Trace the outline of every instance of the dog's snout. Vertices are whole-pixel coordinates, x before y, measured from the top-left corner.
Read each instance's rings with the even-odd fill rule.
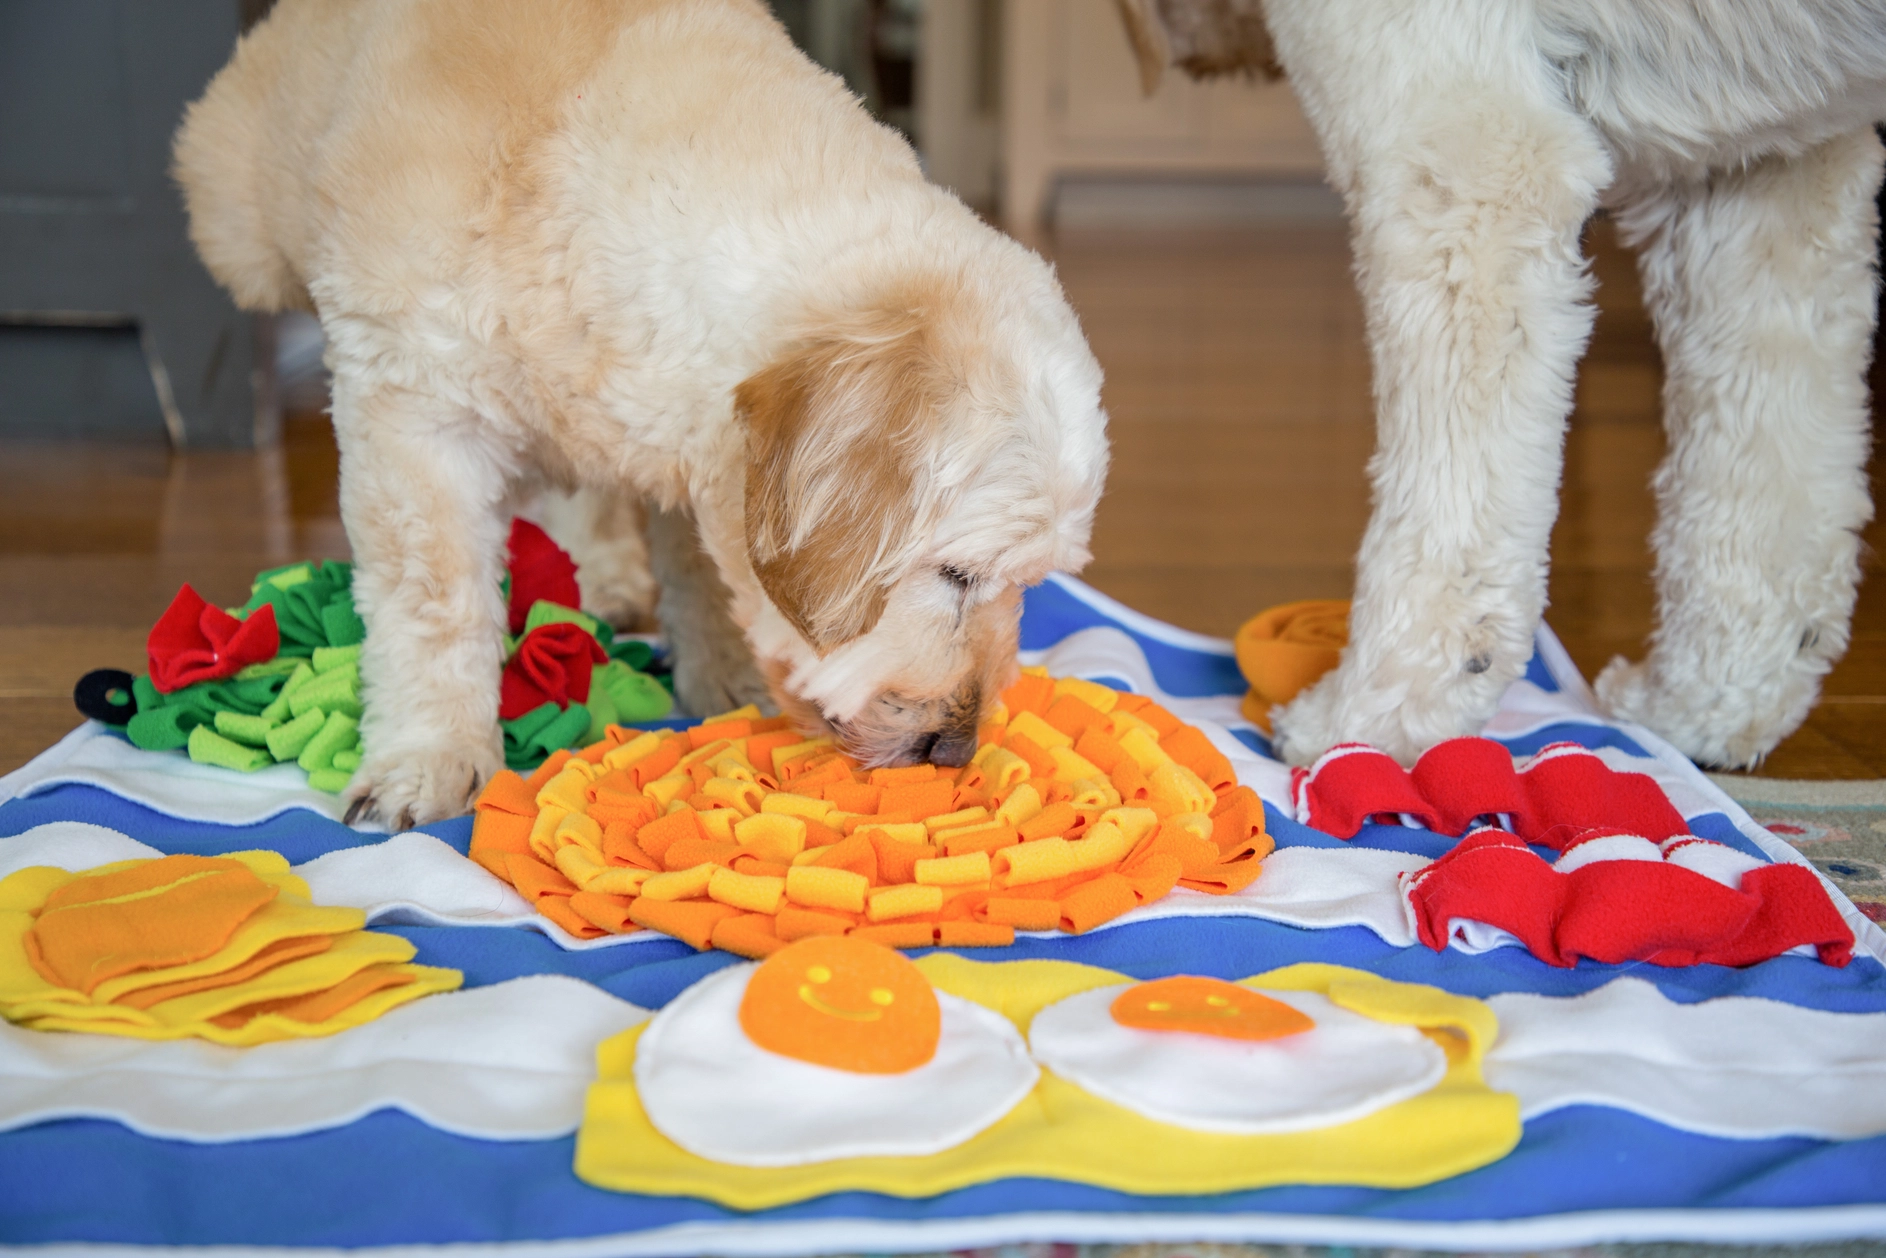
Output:
[[[972,683],[963,687],[952,698],[944,715],[944,719],[932,736],[933,740],[928,757],[933,763],[948,766],[958,766],[968,763],[977,750],[981,689]]]
[[[864,712],[845,720],[825,715],[824,722],[841,740],[849,753],[864,764],[887,767],[926,763],[955,768],[968,763],[977,751],[982,688],[974,682],[964,684],[946,698],[917,699],[893,693],[882,694]]]

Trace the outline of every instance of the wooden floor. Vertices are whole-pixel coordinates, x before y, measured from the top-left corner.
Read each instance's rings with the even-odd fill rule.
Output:
[[[1366,358],[1343,232],[1333,224],[1213,232],[1065,235],[1052,246],[1059,271],[1105,369],[1115,457],[1087,579],[1150,615],[1223,636],[1264,606],[1296,598],[1345,596],[1368,505],[1364,466],[1372,446]],[[282,448],[261,454],[173,454],[162,447],[0,443],[0,772],[21,763],[74,725],[70,686],[86,670],[107,665],[140,672],[146,631],[184,580],[218,604],[240,601],[255,570],[301,558],[346,555],[336,507],[336,456],[324,419],[294,417]],[[1602,315],[1581,374],[1554,553],[1549,620],[1588,675],[1617,653],[1639,654],[1654,612],[1646,538],[1653,514],[1646,481],[1663,448],[1656,407],[1660,372],[1630,263],[1601,223],[1592,231]],[[1886,588],[1878,555],[1886,536],[1875,523],[1853,645],[1807,725],[1772,756],[1762,772],[1773,777],[1886,778]]]

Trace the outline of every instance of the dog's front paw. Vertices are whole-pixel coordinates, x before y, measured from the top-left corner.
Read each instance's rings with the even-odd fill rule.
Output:
[[[1274,753],[1288,764],[1307,767],[1333,746],[1347,742],[1366,742],[1405,762],[1420,749],[1409,752],[1403,745],[1403,732],[1399,725],[1346,700],[1339,675],[1332,673],[1287,704],[1274,709],[1272,742]]]
[[[1674,682],[1653,658],[1639,664],[1615,657],[1599,675],[1594,688],[1601,704],[1615,717],[1638,723],[1658,734],[1696,763],[1713,768],[1736,769],[1753,768],[1804,721],[1819,693],[1819,675],[1805,670],[1777,670],[1758,684],[1739,686],[1700,676]]]
[[[1306,767],[1338,743],[1367,743],[1409,767],[1428,748],[1446,739],[1477,734],[1497,706],[1504,683],[1487,684],[1485,666],[1443,671],[1444,667],[1398,667],[1366,675],[1347,663],[1274,712],[1273,750],[1287,763]]]
[[[451,747],[423,751],[376,755],[370,751],[345,794],[349,802],[344,821],[376,820],[396,832],[466,813],[485,784],[503,765],[501,754],[494,750]]]

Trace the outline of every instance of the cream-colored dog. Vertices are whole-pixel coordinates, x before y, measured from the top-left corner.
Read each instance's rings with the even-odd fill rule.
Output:
[[[1407,760],[1444,738],[1477,732],[1526,665],[1545,603],[1547,561],[1574,370],[1593,324],[1581,229],[1604,206],[1636,247],[1665,367],[1664,416],[1671,452],[1656,476],[1659,629],[1644,663],[1613,662],[1596,683],[1601,700],[1707,764],[1754,764],[1806,718],[1824,675],[1846,648],[1859,574],[1859,530],[1872,515],[1864,469],[1870,435],[1864,375],[1876,321],[1876,235],[1886,101],[1886,0],[1120,0],[1150,85],[1169,60],[1200,74],[1268,67],[1274,49],[1322,143],[1331,180],[1347,201],[1372,353],[1378,420],[1373,513],[1358,556],[1350,642],[1339,669],[1276,714],[1280,752],[1302,764],[1341,740],[1368,740]]]
[[[802,55],[755,0],[282,0],[188,113],[175,150],[197,248],[242,305],[263,311],[311,303],[326,332],[356,594],[366,621],[364,763],[349,791],[355,806],[400,827],[460,812],[501,762],[496,700],[505,639],[500,583],[510,509],[545,484],[644,497],[660,508],[651,540],[679,672],[719,650],[710,621],[731,612],[781,705],[813,728],[828,724],[866,762],[963,761],[974,748],[976,724],[1013,668],[1021,586],[1082,563],[1107,460],[1098,368],[1048,267],[924,180],[911,150]]]

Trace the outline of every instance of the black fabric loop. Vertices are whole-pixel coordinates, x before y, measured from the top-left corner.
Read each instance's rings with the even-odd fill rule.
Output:
[[[119,727],[127,724],[138,711],[133,689],[134,675],[118,669],[99,669],[86,674],[75,686],[73,698],[76,707],[83,715]]]

